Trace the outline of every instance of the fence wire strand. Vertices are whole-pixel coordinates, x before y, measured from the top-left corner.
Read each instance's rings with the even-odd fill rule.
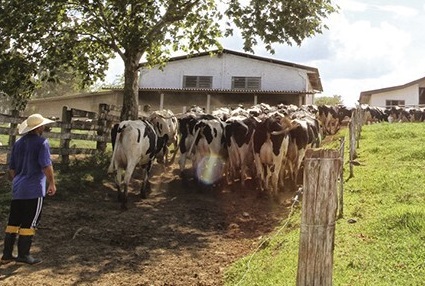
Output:
[[[250,264],[255,255],[256,255],[265,243],[272,240],[273,238],[277,237],[288,224],[293,214],[295,209],[295,205],[300,202],[299,198],[302,194],[302,188],[299,188],[295,195],[293,199],[292,198],[293,202],[291,206],[290,211],[287,218],[285,218],[285,222],[276,232],[276,233],[262,240],[262,241],[257,247],[251,255],[246,265],[247,268],[243,275],[236,285],[237,286],[241,285],[241,284],[250,270]],[[281,223],[283,220],[282,218]]]

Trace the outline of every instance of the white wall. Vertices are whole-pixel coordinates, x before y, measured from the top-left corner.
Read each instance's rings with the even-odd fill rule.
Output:
[[[190,58],[185,60],[172,61],[167,64],[162,71],[156,68],[148,70],[143,68],[140,74],[139,87],[144,88],[182,88],[183,75],[196,76],[213,76],[213,89],[231,89],[231,80],[232,76],[256,77],[261,77],[261,90],[305,91],[307,87],[309,87],[307,74],[305,70],[295,68],[278,64],[271,63],[246,57],[225,53],[219,56],[206,56]]]
[[[373,94],[369,103],[371,106],[375,106],[386,107],[386,100],[404,100],[406,106],[415,106],[419,104],[419,99],[418,95],[419,91],[419,85],[415,84],[402,89],[379,93]]]

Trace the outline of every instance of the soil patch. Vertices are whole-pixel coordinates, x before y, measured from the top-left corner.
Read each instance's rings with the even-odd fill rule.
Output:
[[[141,183],[137,177],[133,179],[127,211],[121,211],[117,198],[117,194],[112,180],[85,190],[76,190],[73,195],[63,196],[59,187],[57,196],[46,198],[39,229],[35,237],[32,249],[33,255],[44,259],[41,264],[33,266],[14,263],[0,265],[0,285],[165,285],[223,285],[224,270],[236,260],[248,254],[257,247],[263,237],[275,229],[280,221],[287,217],[293,194],[283,193],[279,203],[264,194],[260,194],[249,184],[243,189],[237,184],[233,188],[218,186],[207,188],[201,188],[192,181],[181,180],[177,165],[167,169],[155,164],[151,181],[151,191],[147,199],[142,200],[137,191]],[[1,222],[3,230],[7,219],[2,217]]]

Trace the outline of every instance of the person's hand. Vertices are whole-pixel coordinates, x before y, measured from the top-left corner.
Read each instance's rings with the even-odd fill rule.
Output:
[[[54,185],[49,185],[48,190],[47,188],[47,193],[49,196],[53,196],[56,192],[56,186]]]

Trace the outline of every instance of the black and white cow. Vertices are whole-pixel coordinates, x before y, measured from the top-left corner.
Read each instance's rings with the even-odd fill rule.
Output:
[[[338,109],[336,106],[324,105],[319,105],[318,107],[317,105],[318,111],[317,118],[320,122],[323,128],[324,134],[327,135],[335,135],[339,130],[341,126],[338,114]]]
[[[146,198],[146,194],[149,183],[149,174],[152,166],[152,162],[158,151],[158,137],[152,125],[147,120],[137,120],[133,121],[129,120],[120,122],[116,129],[115,143],[111,161],[108,169],[108,173],[112,173],[116,170],[116,182],[118,190],[118,198],[122,203],[121,205],[122,209],[127,209],[127,205],[128,188],[133,173],[138,163],[142,168],[142,185],[140,190],[142,198]]]
[[[286,116],[278,112],[273,112],[273,113],[261,116],[254,132],[253,137],[253,144],[254,160],[256,168],[257,176],[261,190],[270,192],[273,196],[277,195],[278,190],[279,178],[282,166],[284,166],[287,154],[290,139],[289,132],[297,126]]]
[[[318,148],[321,144],[323,136],[323,131],[321,130],[321,126],[313,114],[306,112],[299,112],[292,114],[292,122],[295,127],[289,131],[290,139],[284,168],[282,170],[280,180],[281,178],[281,187],[285,179],[289,179],[289,189],[295,190],[298,182],[300,178],[299,177],[300,172],[305,155],[306,150],[310,148]]]
[[[178,150],[178,122],[177,118],[171,110],[166,109],[158,111],[153,111],[150,115],[148,119],[152,124],[163,146],[157,155],[157,159],[159,163],[163,163],[167,166],[172,164],[174,162],[175,156]],[[172,156],[169,160],[169,157],[171,147],[173,152]]]
[[[231,184],[238,179],[243,187],[247,178],[255,175],[254,158],[253,156],[252,137],[257,125],[257,121],[252,117],[237,115],[239,116],[232,116],[226,120],[225,133],[226,143],[228,155],[227,180],[228,184]]]
[[[192,165],[195,172],[195,178],[197,181],[207,185],[212,185],[221,179],[223,175],[225,165],[224,164],[227,158],[227,152],[225,144],[225,126],[223,121],[216,117],[211,115],[201,115],[197,120],[193,130],[194,134]]]
[[[180,153],[179,164],[181,175],[183,175],[186,167],[186,161],[192,158],[194,151],[193,146],[195,142],[195,126],[199,117],[204,114],[203,112],[199,113],[200,112],[187,112],[182,116],[178,118],[178,127],[180,139],[178,145],[179,143],[179,149]]]

